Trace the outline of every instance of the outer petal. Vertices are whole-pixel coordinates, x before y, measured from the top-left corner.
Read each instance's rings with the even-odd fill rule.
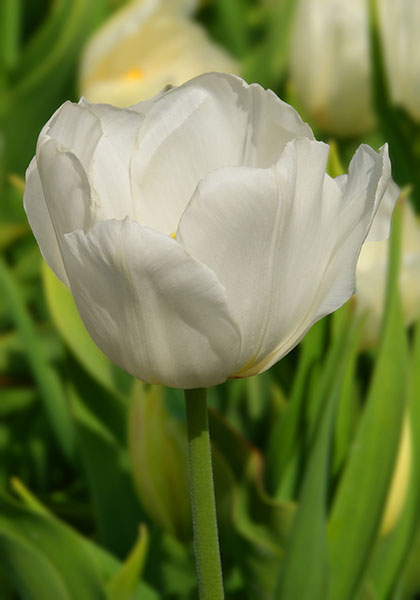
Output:
[[[381,202],[378,208],[366,241],[370,242],[372,241],[377,242],[385,239],[389,237],[392,214],[397,200],[401,191],[392,179],[389,179],[389,183],[385,191]],[[384,158],[387,164],[386,169],[390,168],[387,151],[386,149],[386,158]],[[388,180],[388,175],[386,177]]]
[[[73,294],[86,327],[97,345],[107,354],[112,361],[142,380],[177,387],[189,388],[214,385],[223,382],[235,369],[239,352],[240,340],[237,327],[232,320],[226,301],[224,289],[211,270],[191,257],[173,239],[127,220],[121,221],[110,220],[95,224],[87,234],[77,231],[66,236],[64,258]]]
[[[266,168],[276,162],[287,142],[298,135],[312,138],[312,132],[291,107],[278,99],[272,92],[263,90],[258,84],[249,86],[238,77],[214,73],[202,75],[158,97],[147,114],[142,128],[137,150],[132,159],[131,170],[132,188],[138,202],[140,219],[143,224],[167,233],[172,233],[177,227],[179,219],[198,182],[214,169],[229,165],[235,166],[242,164]],[[162,175],[162,165],[166,166]]]
[[[382,171],[376,194],[376,202],[374,208],[374,216],[366,242],[386,240],[389,237],[392,214],[400,192],[399,188],[391,178],[391,168],[388,151],[388,146],[386,143],[380,150],[382,158]],[[362,145],[356,154],[350,166],[350,173],[353,169],[357,174],[359,167],[355,166],[361,162],[361,156],[365,155],[365,159],[369,161],[368,156],[372,157],[370,160],[377,164],[376,171],[380,168],[378,161],[378,156],[368,145]],[[344,175],[337,176],[335,180],[344,194],[347,187],[351,187],[357,182],[357,175],[353,177],[353,184],[349,186],[349,175]]]
[[[340,190],[331,179],[325,176],[328,146],[302,138],[288,145],[277,166],[271,169],[226,168],[210,174],[199,186],[196,193],[181,219],[177,237],[186,250],[210,266],[226,288],[229,303],[240,326],[242,337],[241,374],[249,375],[265,369],[260,365],[276,350],[276,361],[294,346],[304,333],[307,314],[313,311],[312,302],[330,258],[340,206]]]
[[[275,168],[269,170],[223,169],[209,175],[201,184],[181,220],[177,237],[186,250],[210,266],[226,288],[229,304],[241,328],[242,340],[241,368],[238,375],[252,375],[267,369],[295,346],[313,323],[345,302],[353,292],[357,257],[380,200],[379,188],[386,183],[381,180],[382,157],[362,149],[353,163],[343,198],[339,186],[325,174],[327,147],[323,144],[301,139],[289,144]]]
[[[64,234],[79,229],[87,229],[91,224],[100,211],[98,200],[94,196],[86,173],[78,159],[73,153],[64,148],[59,146],[55,140],[47,137],[37,147],[37,163],[42,186],[49,213],[52,221],[59,245],[61,244]]]
[[[31,161],[26,172],[26,183],[23,201],[28,220],[32,230],[35,236],[43,257],[47,262],[61,281],[68,285],[67,277],[53,225],[46,202],[37,166],[36,156]]]
[[[58,109],[44,127],[39,137],[37,145],[37,155],[40,148],[47,139],[51,138],[55,140],[58,146],[69,150],[75,155],[85,171],[88,171],[97,145],[103,133],[99,118],[91,111],[87,110],[84,106],[72,103],[67,101]]]
[[[390,163],[386,146],[382,148],[379,154],[372,150],[369,146],[361,145],[356,152],[350,164],[348,179],[343,191],[342,208],[337,229],[337,239],[332,258],[324,275],[317,299],[318,305],[318,319],[338,307],[337,300],[349,295],[355,291],[355,272],[362,245],[367,239],[371,228],[383,200],[388,204],[389,200],[387,196],[391,180]],[[377,233],[382,229],[377,227]]]
[[[92,104],[82,98],[79,104],[85,111],[93,115],[100,122],[102,134],[96,145],[88,171],[93,186],[98,196],[103,217],[121,219],[127,216],[134,219],[136,215],[136,211],[132,198],[129,171],[130,161],[143,120],[145,116],[135,111],[127,109],[119,109],[107,104]]]

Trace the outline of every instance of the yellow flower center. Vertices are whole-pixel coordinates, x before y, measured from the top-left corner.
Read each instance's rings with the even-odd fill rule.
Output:
[[[172,232],[170,235],[169,233],[169,237],[173,238],[174,240],[176,237],[176,231]]]
[[[122,75],[122,77],[121,78],[126,81],[132,82],[141,80],[144,76],[144,71],[141,69],[137,67],[133,67],[129,69]]]

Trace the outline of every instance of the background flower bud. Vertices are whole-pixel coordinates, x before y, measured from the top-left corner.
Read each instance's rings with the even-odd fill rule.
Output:
[[[179,85],[191,78],[204,72],[215,71],[239,73],[239,65],[225,50],[210,40],[204,28],[190,19],[195,3],[190,0],[181,0],[177,2],[161,0],[135,0],[119,11],[97,31],[85,48],[81,61],[80,74],[80,93],[90,101],[111,103],[117,106],[127,106],[155,95],[168,85]]]
[[[420,122],[420,2],[416,0],[381,0],[378,4],[378,12],[382,45],[382,49],[387,75],[389,90],[392,102],[405,108],[413,119]]]
[[[374,125],[370,85],[371,73],[369,55],[367,0],[300,0],[296,13],[291,46],[291,77],[298,100],[311,119],[327,132],[342,136],[353,136],[367,131]]]

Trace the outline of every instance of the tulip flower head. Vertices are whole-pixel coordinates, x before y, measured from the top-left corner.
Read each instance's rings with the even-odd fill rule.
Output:
[[[293,348],[317,320],[341,306],[354,292],[357,260],[365,239],[380,239],[388,234],[389,219],[375,219],[376,212],[390,215],[397,197],[391,185],[390,163],[386,146],[378,153],[362,144],[351,161],[348,175],[332,179],[326,172],[329,146],[315,140],[311,130],[292,108],[272,93],[229,74],[205,74],[127,109],[82,101],[62,105],[44,127],[38,139],[36,155],[28,167],[24,206],[43,256],[59,278],[71,289],[82,318],[95,343],[115,363],[143,381],[187,388],[206,387],[223,382],[227,378],[249,376],[265,371]]]
[[[82,55],[80,71],[80,92],[89,100],[95,102],[106,102],[123,107],[153,96],[167,85],[178,85],[202,73],[210,71],[221,71],[235,73],[239,72],[239,65],[228,52],[210,40],[204,28],[190,19],[196,4],[193,0],[134,0],[118,11],[91,38]]]

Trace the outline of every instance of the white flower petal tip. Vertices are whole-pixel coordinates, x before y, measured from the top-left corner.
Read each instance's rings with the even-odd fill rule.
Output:
[[[377,198],[377,203],[378,207],[368,236],[367,241],[380,241],[389,237],[390,232],[391,220],[394,208],[400,194],[400,188],[396,185],[391,176],[391,167],[388,150],[388,146],[386,143],[380,150],[382,158],[382,170],[381,183],[378,187]]]
[[[379,154],[362,145],[351,162],[348,175],[333,179],[326,174],[328,145],[315,141],[311,130],[290,107],[272,93],[232,75],[207,73],[134,107],[122,109],[83,101],[60,108],[39,137],[37,156],[28,168],[25,207],[43,255],[61,279],[70,286],[87,329],[98,346],[117,364],[143,381],[187,388],[215,385],[229,378],[253,375],[269,368],[296,345],[315,322],[344,303],[354,291],[356,262],[373,223],[376,237],[386,233],[396,194],[386,148]]]

